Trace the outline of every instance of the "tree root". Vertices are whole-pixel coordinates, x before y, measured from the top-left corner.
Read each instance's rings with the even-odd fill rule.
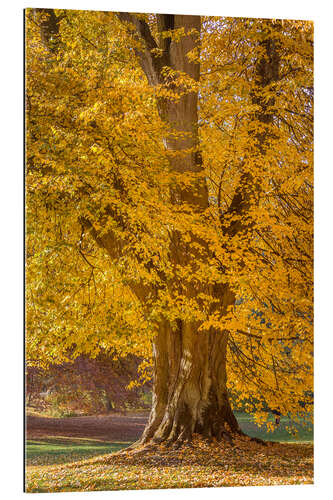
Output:
[[[195,444],[194,440],[201,437],[209,446],[215,443],[227,444],[233,447],[237,445],[237,438],[244,439],[251,442],[255,442],[263,446],[274,444],[272,441],[266,441],[259,438],[249,436],[239,429],[239,430],[233,432],[222,428],[217,436],[208,436],[197,434],[190,435],[184,432],[178,435],[177,438],[173,439],[169,437],[163,440],[151,438],[147,440],[145,439],[140,439],[128,447],[121,450],[113,454],[116,456],[141,456],[154,453],[159,454],[162,450],[166,451],[175,451],[183,447],[190,448],[194,448]]]

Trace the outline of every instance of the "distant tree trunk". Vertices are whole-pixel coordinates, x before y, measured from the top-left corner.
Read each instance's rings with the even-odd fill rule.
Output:
[[[108,394],[106,394],[106,409],[107,413],[110,413],[115,411],[115,408],[112,400],[110,395]]]

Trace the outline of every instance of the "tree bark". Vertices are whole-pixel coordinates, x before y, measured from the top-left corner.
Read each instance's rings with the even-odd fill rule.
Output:
[[[172,330],[166,322],[163,326],[154,342],[154,378],[153,403],[150,418],[141,440],[141,444],[151,441],[157,443],[164,442],[168,443],[190,441],[194,433],[200,434],[207,438],[225,438],[230,439],[230,432],[241,432],[230,407],[226,386],[226,358],[227,336],[218,332],[200,333],[196,330],[195,325],[189,323],[179,324],[178,330]]]

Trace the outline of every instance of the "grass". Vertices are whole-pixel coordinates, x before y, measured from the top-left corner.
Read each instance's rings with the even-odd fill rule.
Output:
[[[285,428],[289,425],[289,419],[282,419],[280,424],[271,434],[255,425],[250,415],[239,413],[236,415],[242,429],[250,436],[280,442],[266,447],[246,440],[239,440],[234,448],[227,444],[214,443],[210,447],[199,439],[194,447],[184,450],[173,451],[161,449],[143,457],[119,456],[112,454],[129,445],[131,442],[108,442],[89,439],[57,437],[50,436],[36,440],[29,440],[26,447],[27,471],[27,492],[122,490],[145,489],[256,485],[303,484],[311,484],[313,480],[313,453],[312,448],[313,430],[300,427],[297,436],[290,435]]]
[[[293,423],[294,428],[292,433],[287,429],[292,425],[290,421],[287,417],[281,417],[280,424],[276,426],[273,432],[266,431],[263,426],[261,428],[255,424],[251,415],[240,412],[235,412],[235,415],[241,428],[247,435],[269,441],[289,443],[309,443],[313,442],[313,425],[308,421],[303,420],[303,425]],[[275,422],[275,417],[270,417],[269,421]]]
[[[60,464],[76,462],[96,456],[108,454],[116,452],[123,448],[129,446],[132,442],[112,442],[98,441],[89,439],[58,437],[49,436],[49,437],[36,440],[27,440],[26,447],[26,462],[27,466],[34,466]]]

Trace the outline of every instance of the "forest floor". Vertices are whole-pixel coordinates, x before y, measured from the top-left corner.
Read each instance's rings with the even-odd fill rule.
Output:
[[[312,431],[301,429],[297,436],[288,434],[286,428],[287,422],[283,420],[274,433],[267,433],[252,422],[249,415],[237,414],[242,429],[250,435],[277,442],[264,446],[246,438],[237,440],[234,447],[227,443],[208,443],[198,438],[194,440],[192,446],[169,451],[162,447],[142,456],[127,454],[116,455],[114,452],[126,447],[140,437],[147,419],[147,413],[130,413],[84,417],[53,418],[31,415],[27,416],[26,479],[26,491],[33,492],[115,490],[171,488],[298,484],[313,484],[313,456]]]

